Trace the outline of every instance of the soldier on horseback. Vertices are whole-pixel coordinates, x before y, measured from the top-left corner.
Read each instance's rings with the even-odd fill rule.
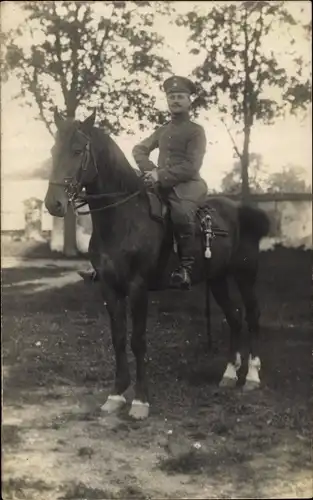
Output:
[[[190,120],[191,97],[196,91],[194,83],[185,77],[173,76],[164,81],[163,88],[166,94],[168,106],[172,119],[165,125],[158,128],[154,133],[134,147],[132,152],[137,165],[145,175],[146,184],[156,186],[170,207],[171,216],[181,264],[178,269],[174,271],[171,277],[171,286],[176,288],[189,289],[191,284],[191,275],[194,262],[194,251],[196,220],[196,213],[199,205],[205,200],[207,193],[207,186],[199,173],[206,149],[206,139],[203,127]],[[157,148],[159,149],[158,166],[155,166],[149,158],[150,153]]]
[[[88,203],[92,219],[93,231],[89,244],[89,259],[99,281],[99,290],[110,318],[110,330],[115,356],[115,377],[107,400],[101,409],[109,414],[119,411],[126,402],[125,393],[132,382],[127,357],[127,330],[128,304],[132,321],[131,347],[136,360],[136,380],[132,404],[129,415],[137,420],[147,418],[149,411],[146,332],[150,291],[155,290],[153,279],[171,251],[169,233],[153,214],[153,202],[161,209],[158,200],[145,189],[143,180],[136,173],[115,141],[99,127],[95,127],[95,111],[82,122],[62,118],[56,110],[54,119],[58,130],[52,153],[52,169],[44,204],[52,216],[65,218],[70,203]],[[199,173],[205,150],[205,141],[203,129],[189,120],[191,87],[188,80],[173,78],[165,83],[172,120],[133,150],[137,160],[148,179],[166,192],[180,238],[182,267],[178,271],[180,283],[187,287],[195,253],[200,272],[192,277],[193,283],[206,283],[205,301],[208,347],[212,344],[210,321],[210,292],[224,313],[230,329],[228,361],[220,386],[236,386],[237,374],[242,365],[241,354],[249,355],[244,387],[249,390],[260,386],[259,326],[260,310],[255,290],[261,239],[269,234],[270,222],[265,212],[260,209],[219,196],[202,201],[207,191]],[[229,291],[228,279],[231,275],[244,302],[249,336],[241,336],[242,322]],[[203,241],[195,237],[195,219],[199,215],[205,237],[212,235],[212,247],[207,245],[203,256]],[[149,161],[149,151],[157,147],[160,151],[158,169]],[[80,197],[81,185],[86,187],[86,196]],[[211,223],[206,225],[207,215]],[[198,213],[198,204],[203,205]],[[203,259],[211,258],[209,263]]]

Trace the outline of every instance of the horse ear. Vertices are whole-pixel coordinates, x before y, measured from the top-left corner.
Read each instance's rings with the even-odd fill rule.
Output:
[[[82,123],[81,128],[87,133],[91,132],[92,127],[94,126],[96,115],[96,108],[95,108],[90,116],[85,119]]]
[[[57,107],[55,107],[54,110],[54,121],[57,128],[58,129],[60,129],[63,123],[63,119],[60,114]]]

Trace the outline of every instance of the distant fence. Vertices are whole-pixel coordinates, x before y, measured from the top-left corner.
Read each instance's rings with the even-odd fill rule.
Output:
[[[268,193],[266,194],[251,195],[251,202],[265,211],[269,215],[271,226],[269,237],[261,241],[261,250],[268,250],[278,244],[288,247],[303,247],[307,249],[312,249],[312,193]],[[5,206],[2,205],[1,228],[2,233],[8,232],[25,231],[27,221],[26,210],[29,193],[33,193],[32,199],[36,198],[41,206],[36,208],[38,214],[40,210],[40,222],[36,222],[38,230],[49,238],[51,250],[63,252],[63,237],[64,221],[50,216],[42,203],[47,187],[47,181],[38,181],[34,190],[29,186],[24,190],[28,195],[26,199],[20,200],[19,204],[7,197]],[[80,252],[87,252],[92,226],[90,215],[77,216],[77,245]],[[228,196],[233,199],[241,199],[237,196]]]

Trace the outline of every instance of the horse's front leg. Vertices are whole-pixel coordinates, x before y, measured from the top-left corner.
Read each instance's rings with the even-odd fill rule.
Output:
[[[147,286],[143,279],[139,278],[134,280],[130,289],[130,302],[133,328],[131,342],[131,347],[136,359],[136,376],[135,395],[129,414],[132,417],[139,420],[147,418],[149,414],[148,389],[146,369],[146,329],[148,306],[148,295]]]
[[[111,413],[120,409],[126,402],[126,400],[123,394],[126,391],[130,384],[130,375],[126,351],[127,337],[127,318],[126,297],[120,297],[113,289],[105,287],[102,283],[102,293],[110,317],[111,333],[112,341],[115,353],[116,367],[115,379],[113,388],[106,402],[101,409],[106,412]]]

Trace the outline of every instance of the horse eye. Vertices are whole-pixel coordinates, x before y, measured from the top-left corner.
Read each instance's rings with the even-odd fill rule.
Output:
[[[74,150],[73,152],[74,156],[78,156],[81,155],[82,151],[83,150]]]

